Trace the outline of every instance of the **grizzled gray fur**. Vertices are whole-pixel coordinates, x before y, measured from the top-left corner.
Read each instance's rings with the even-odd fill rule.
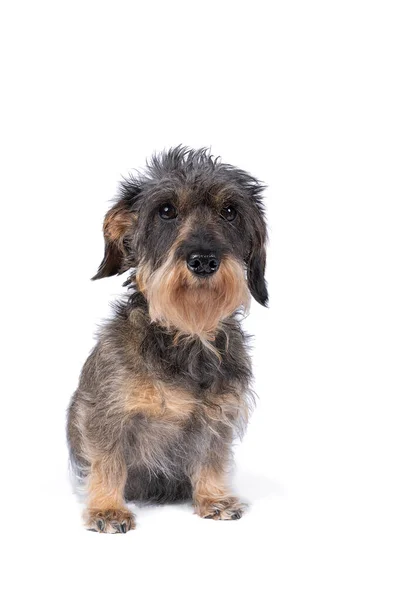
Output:
[[[124,503],[128,501],[166,502],[191,499],[196,513],[202,517],[216,519],[236,519],[242,516],[244,505],[231,493],[227,476],[234,436],[243,434],[252,402],[251,367],[238,315],[248,308],[250,294],[264,306],[268,299],[264,278],[266,231],[261,198],[263,186],[249,174],[215,159],[204,149],[196,151],[179,147],[153,157],[144,172],[122,181],[119,196],[104,220],[105,253],[95,279],[128,272],[127,297],[116,304],[113,317],[101,328],[97,343],[85,364],[68,412],[68,438],[71,460],[75,473],[85,486],[88,501],[84,516],[86,527],[101,532],[125,532],[135,527],[134,516]]]

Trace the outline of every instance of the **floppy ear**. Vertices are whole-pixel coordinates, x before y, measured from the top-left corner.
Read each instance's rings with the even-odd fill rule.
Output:
[[[247,263],[247,280],[250,291],[255,300],[264,306],[267,306],[268,300],[268,296],[267,285],[264,276],[266,264],[266,242],[267,236],[265,223],[263,222],[256,228],[256,234],[253,239],[250,254]]]
[[[103,231],[105,243],[104,256],[96,274],[91,280],[94,280],[122,273],[130,267],[123,263],[127,253],[127,234],[132,232],[135,216],[130,210],[132,203],[125,198],[121,198],[107,213],[104,220]]]

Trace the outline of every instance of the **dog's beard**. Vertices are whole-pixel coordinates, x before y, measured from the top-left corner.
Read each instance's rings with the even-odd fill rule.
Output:
[[[186,335],[196,335],[207,340],[213,339],[216,331],[221,322],[241,307],[247,310],[250,300],[249,293],[243,268],[234,258],[226,257],[222,260],[219,270],[209,277],[202,279],[190,273],[184,261],[178,261],[171,255],[164,264],[152,273],[143,266],[138,268],[137,279],[138,285],[148,299],[150,317],[152,321],[156,321],[168,328]]]

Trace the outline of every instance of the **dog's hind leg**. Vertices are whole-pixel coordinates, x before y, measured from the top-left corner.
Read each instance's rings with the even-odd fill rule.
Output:
[[[84,514],[85,525],[88,529],[104,533],[124,533],[135,528],[134,515],[127,508],[124,503],[124,492],[127,476],[127,469],[122,456],[115,455],[99,457],[91,463],[88,481],[88,489],[87,508]]]

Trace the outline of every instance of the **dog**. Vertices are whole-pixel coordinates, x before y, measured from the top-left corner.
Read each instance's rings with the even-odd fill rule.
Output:
[[[207,149],[194,150],[180,146],[153,156],[144,171],[123,180],[116,202],[106,214],[103,227],[105,243],[104,257],[93,280],[129,272],[127,297],[114,306],[114,315],[100,330],[97,343],[83,367],[79,383],[68,410],[67,435],[73,472],[84,485],[87,498],[84,520],[87,529],[107,533],[124,533],[135,528],[135,517],[125,504],[130,501],[159,503],[191,500],[199,517],[217,520],[235,520],[242,516],[245,506],[229,489],[228,473],[232,462],[232,443],[237,436],[242,436],[253,404],[251,365],[247,350],[247,339],[240,326],[240,317],[249,308],[250,294],[261,304],[267,306],[268,296],[265,278],[267,230],[262,200],[264,186],[248,173],[214,158]]]

